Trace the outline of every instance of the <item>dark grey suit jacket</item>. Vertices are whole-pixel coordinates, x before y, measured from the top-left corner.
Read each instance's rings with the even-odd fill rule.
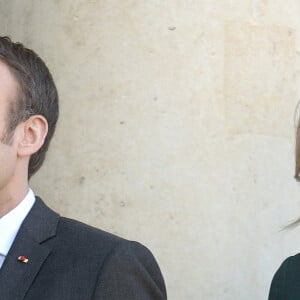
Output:
[[[163,278],[156,262],[149,250],[136,242],[131,242],[76,221],[61,217],[50,209],[37,197],[36,202],[23,223],[0,271],[0,300],[88,300],[105,299],[114,300],[118,299],[127,300],[158,300],[167,298]],[[22,255],[29,259],[28,263],[20,262],[17,258]]]
[[[290,257],[285,260],[281,265],[275,274],[272,281],[269,294],[269,300],[300,300],[300,254],[295,255]]]

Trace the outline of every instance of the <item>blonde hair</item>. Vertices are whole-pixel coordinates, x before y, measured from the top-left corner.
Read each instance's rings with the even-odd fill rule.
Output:
[[[295,119],[294,117],[296,128],[296,135],[295,152],[295,173],[294,178],[298,181],[300,182],[300,120],[299,113],[300,101],[299,101],[296,108],[295,113]]]

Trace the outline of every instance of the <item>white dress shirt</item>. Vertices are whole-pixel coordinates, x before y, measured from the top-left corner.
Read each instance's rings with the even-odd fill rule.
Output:
[[[1,218],[0,219],[0,268],[1,268],[6,257],[20,228],[22,223],[32,207],[35,202],[35,197],[33,191],[30,189],[25,197],[16,207]]]

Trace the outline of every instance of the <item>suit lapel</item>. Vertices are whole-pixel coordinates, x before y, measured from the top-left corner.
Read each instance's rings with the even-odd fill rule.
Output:
[[[10,250],[0,271],[0,289],[1,299],[12,300],[20,300],[24,299],[26,293],[43,263],[52,251],[55,234],[59,216],[44,204],[41,199],[37,198],[35,203],[28,215],[25,219]],[[18,260],[18,256],[24,256],[28,259],[28,263],[25,263]]]

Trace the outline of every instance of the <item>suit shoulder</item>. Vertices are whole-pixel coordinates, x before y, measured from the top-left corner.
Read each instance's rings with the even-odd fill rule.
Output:
[[[287,258],[282,264],[292,276],[295,275],[299,278],[300,276],[300,253],[299,253],[297,254],[296,254]]]
[[[159,269],[158,265],[151,251],[146,247],[138,242],[125,239],[118,236],[86,224],[79,221],[63,217],[61,216],[57,227],[56,244],[59,249],[63,248],[64,252],[73,253],[72,255],[79,255],[81,256],[86,255],[90,257],[99,257],[108,259],[114,257],[115,262],[119,261],[119,263],[132,262],[134,261],[142,263],[146,269],[150,269],[154,266]]]
[[[86,224],[79,221],[64,217],[60,217],[57,228],[57,237],[64,241],[64,243],[68,243],[72,245],[84,246],[91,251],[91,247],[95,249],[99,247],[113,248],[120,243],[129,242],[129,241],[111,233],[102,230]]]
[[[57,227],[57,233],[58,243],[64,247],[64,248],[69,247],[73,249],[80,249],[81,253],[86,252],[90,254],[94,252],[98,254],[100,250],[104,254],[111,256],[116,256],[126,260],[133,260],[131,259],[142,261],[146,266],[151,265],[156,262],[151,251],[146,247],[138,242],[128,240],[113,234],[83,223],[82,222],[64,217],[61,216]]]
[[[291,256],[286,259],[292,261],[300,262],[300,253],[298,253],[296,254]]]
[[[269,300],[295,299],[299,299],[300,295],[300,287],[299,283],[300,271],[300,254],[296,254],[287,258],[283,261],[273,277],[269,293]]]

